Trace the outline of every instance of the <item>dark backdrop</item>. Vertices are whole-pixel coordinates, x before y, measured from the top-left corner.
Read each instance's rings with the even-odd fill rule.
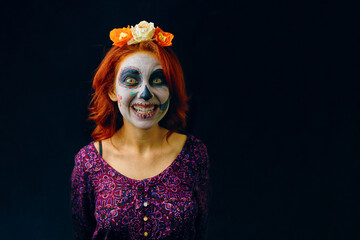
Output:
[[[209,239],[359,239],[359,105],[359,91],[358,10],[354,5],[337,3],[333,1],[312,1],[308,4],[301,1],[151,1],[147,0],[127,1],[55,1],[35,0],[31,1],[9,1],[2,6],[1,25],[1,85],[0,89],[1,115],[1,222],[0,239],[25,239],[48,240],[73,239],[70,198],[70,178],[75,156],[79,149],[91,141],[92,122],[86,121],[94,71],[111,45],[108,35],[110,30],[147,20],[174,34],[173,47],[183,66],[188,92],[191,97],[187,131],[202,139],[208,147],[211,160],[211,197],[209,231]]]

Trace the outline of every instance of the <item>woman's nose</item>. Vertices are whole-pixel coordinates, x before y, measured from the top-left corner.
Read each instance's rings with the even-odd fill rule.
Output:
[[[152,94],[149,90],[147,86],[145,84],[145,87],[143,91],[140,95],[140,98],[144,99],[146,101],[152,98],[153,95]]]

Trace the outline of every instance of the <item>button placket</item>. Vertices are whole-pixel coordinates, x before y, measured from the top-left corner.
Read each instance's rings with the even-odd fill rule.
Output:
[[[141,182],[136,185],[135,186],[136,190],[135,188],[135,193],[136,197],[135,206],[136,210],[140,211],[142,207],[144,195],[143,192],[143,182],[142,184]]]
[[[144,232],[144,236],[146,237],[151,235],[151,226],[149,222],[145,221],[144,220],[144,219],[148,219],[145,215],[143,219],[142,219],[144,222],[144,226],[143,230]]]
[[[149,221],[149,217],[148,215],[150,203],[149,194],[149,185],[147,181],[145,181],[144,184],[144,197],[143,208],[144,214],[141,216],[143,216],[142,220],[144,224],[144,237],[149,237],[150,235],[151,225]]]
[[[146,209],[149,205],[149,186],[146,181],[145,183],[144,181],[144,200],[143,205]]]
[[[137,193],[138,201],[136,207],[137,210],[141,212],[141,220],[143,223],[143,237],[147,238],[150,237],[151,226],[150,225],[148,213],[149,208],[150,204],[149,197],[149,191],[150,189],[147,180],[145,180],[137,184]]]

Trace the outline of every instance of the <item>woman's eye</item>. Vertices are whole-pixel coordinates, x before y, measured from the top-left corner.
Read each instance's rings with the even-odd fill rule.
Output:
[[[138,81],[136,79],[132,78],[126,78],[125,81],[126,83],[131,84],[136,84]]]
[[[154,85],[155,84],[159,84],[163,83],[162,79],[161,78],[157,78],[153,80]]]

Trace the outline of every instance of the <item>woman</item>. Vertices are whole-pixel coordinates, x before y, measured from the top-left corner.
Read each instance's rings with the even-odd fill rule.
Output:
[[[194,136],[178,133],[185,125],[185,112],[187,108],[187,97],[185,91],[182,69],[173,51],[167,47],[172,45],[173,34],[162,31],[159,27],[154,28],[153,23],[142,21],[137,26],[111,30],[110,37],[114,44],[100,64],[93,81],[94,94],[89,106],[91,119],[95,121],[96,127],[92,135],[94,141],[81,149],[75,158],[75,164],[72,175],[72,212],[76,239],[204,239],[206,231],[209,177],[208,173],[209,163],[206,146]]]

